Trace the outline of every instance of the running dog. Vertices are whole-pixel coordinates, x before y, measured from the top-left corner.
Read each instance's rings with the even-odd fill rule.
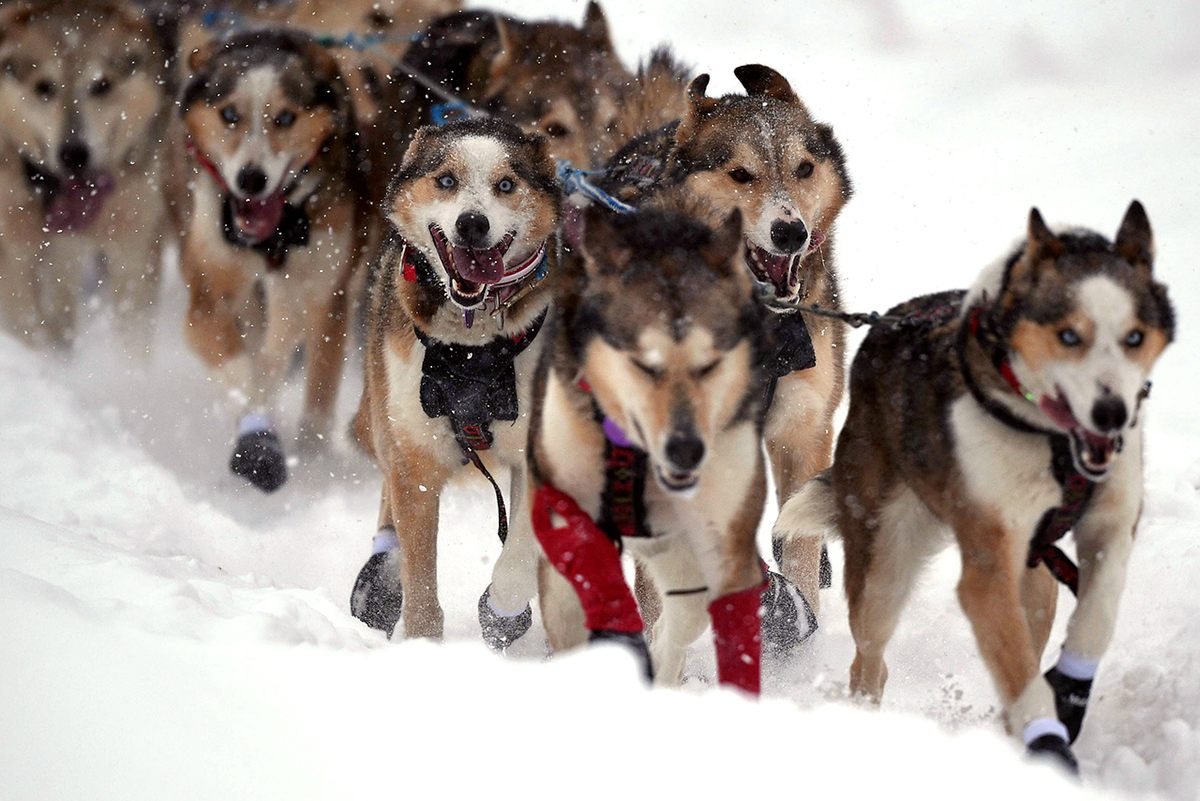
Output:
[[[300,433],[302,443],[313,447],[329,434],[333,409],[342,374],[350,285],[366,239],[364,187],[356,151],[357,130],[349,96],[334,58],[305,34],[260,29],[213,40],[190,56],[191,73],[180,102],[193,169],[193,210],[183,242],[181,266],[190,297],[186,320],[188,342],[201,360],[224,375],[246,401],[230,466],[233,472],[265,492],[277,490],[287,479],[285,455],[274,419],[276,394],[300,346],[304,348],[307,386]]]
[[[580,645],[588,636],[623,639],[643,648],[641,618],[621,574],[618,546],[624,545],[649,572],[661,593],[661,609],[649,646],[657,682],[669,685],[681,682],[686,647],[699,637],[711,620],[715,632],[720,681],[757,693],[761,644],[759,610],[765,575],[753,541],[767,492],[761,441],[767,375],[760,366],[764,351],[764,312],[740,263],[743,232],[737,210],[714,229],[701,221],[712,214],[687,202],[660,198],[658,205],[627,216],[614,216],[600,207],[589,210],[584,229],[585,281],[578,295],[564,300],[552,350],[539,369],[532,439],[535,480],[534,528],[550,565],[542,570],[541,600],[544,623],[555,650]]]
[[[844,325],[796,310],[797,306],[815,304],[834,311],[839,308],[838,276],[834,258],[834,232],[837,216],[853,192],[842,149],[830,126],[815,121],[784,77],[771,68],[745,64],[734,71],[747,93],[710,98],[705,95],[710,76],[700,74],[688,85],[686,111],[678,121],[650,131],[629,143],[608,163],[605,189],[637,205],[664,188],[681,188],[716,209],[740,209],[744,222],[743,263],[754,280],[762,303],[774,312],[776,352],[768,357],[775,381],[764,436],[780,503],[793,495],[806,480],[829,465],[833,446],[833,418],[844,391]],[[815,611],[819,605],[821,550],[819,541],[799,540],[775,547],[777,562]],[[682,75],[659,67],[660,87],[669,88]]]
[[[817,536],[831,523],[844,539],[851,630],[858,650],[849,674],[852,692],[879,701],[888,674],[882,656],[923,562],[947,542],[957,542],[963,558],[958,596],[1004,703],[1007,724],[1033,752],[1049,752],[1074,769],[1069,743],[1079,734],[1094,673],[1111,639],[1143,497],[1141,408],[1152,366],[1174,336],[1174,315],[1164,287],[1153,278],[1154,244],[1145,210],[1134,200],[1112,242],[1088,230],[1050,231],[1035,208],[1030,214],[1027,238],[1008,258],[984,272],[971,290],[918,298],[896,308],[866,338],[852,366],[849,412],[830,473],[810,483],[784,507],[776,533],[790,540]],[[1044,678],[1037,673],[1056,610],[1056,577],[1079,594],[1061,656]],[[1054,542],[1072,529],[1080,560],[1079,573]]]
[[[145,348],[151,323],[150,308],[157,296],[162,248],[172,235],[164,188],[167,182],[164,154],[169,138],[172,99],[166,63],[169,59],[151,21],[132,6],[116,0],[31,0],[6,4],[0,12],[0,110],[6,119],[0,131],[0,171],[4,188],[0,197],[0,313],[8,330],[29,341],[69,347],[77,330],[78,307],[88,284],[108,287],[116,304],[118,326],[134,339],[128,344]]]
[[[402,615],[406,637],[442,637],[443,613],[438,600],[436,559],[439,502],[444,485],[469,463],[492,482],[498,501],[503,549],[478,609],[484,638],[493,648],[503,649],[530,627],[538,552],[529,525],[526,458],[534,366],[547,340],[538,334],[564,276],[556,269],[559,193],[546,139],[497,120],[472,120],[419,130],[389,188],[388,216],[392,229],[373,268],[364,391],[355,424],[358,440],[376,459],[384,475],[379,528],[374,553],[361,571],[352,594],[352,612],[369,625],[390,634]],[[510,468],[510,517],[506,520],[502,494],[490,472],[502,465]]]

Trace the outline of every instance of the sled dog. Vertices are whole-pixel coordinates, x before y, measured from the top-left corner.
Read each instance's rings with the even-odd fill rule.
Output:
[[[1086,230],[1050,231],[1035,208],[1029,215],[1027,239],[1007,258],[984,272],[971,290],[917,298],[889,312],[903,321],[874,327],[852,362],[849,413],[831,470],[786,503],[776,533],[789,540],[819,535],[828,522],[844,538],[850,623],[857,650],[850,674],[851,691],[878,701],[887,677],[883,653],[924,560],[946,543],[957,542],[963,560],[958,595],[1004,704],[1007,724],[1034,751],[1053,751],[1066,765],[1075,765],[1068,744],[1079,732],[1093,675],[1110,641],[1143,497],[1141,409],[1151,368],[1173,337],[1175,319],[1165,289],[1152,275],[1154,248],[1149,222],[1141,203],[1132,202],[1113,241]],[[1060,658],[1044,678],[1038,671],[1057,605],[1056,577],[1079,593]],[[1080,563],[1078,570],[1054,542],[1072,529]]]
[[[444,617],[438,599],[436,552],[439,503],[444,485],[465,469],[490,477],[501,466],[509,467],[510,483],[506,541],[478,610],[486,642],[503,649],[529,627],[536,584],[537,547],[530,534],[526,460],[534,365],[548,338],[540,333],[562,277],[557,270],[559,194],[546,139],[497,120],[472,120],[419,130],[389,188],[388,213],[391,230],[373,267],[364,391],[356,421],[357,438],[375,457],[384,478],[376,551],[361,572],[352,595],[352,611],[369,625],[390,633],[402,614],[407,637],[441,637]]]

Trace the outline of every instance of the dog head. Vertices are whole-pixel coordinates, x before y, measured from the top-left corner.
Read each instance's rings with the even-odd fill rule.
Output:
[[[354,126],[348,95],[332,55],[304,34],[279,30],[253,30],[209,42],[192,53],[188,64],[192,73],[184,88],[181,109],[188,134],[199,157],[210,162],[234,205],[234,222],[245,242],[259,243],[273,234],[282,220],[286,202],[309,194],[322,179],[314,164],[340,140],[346,141]]]
[[[535,270],[558,223],[559,192],[545,137],[527,134],[510,124],[496,120],[468,120],[441,127],[426,126],[417,132],[389,189],[386,212],[401,237],[423,254],[452,301],[464,310],[477,309],[500,290],[514,287]]]
[[[3,135],[5,145],[20,154],[31,186],[42,195],[50,230],[83,230],[100,214],[106,197],[134,160],[136,152],[158,137],[151,129],[167,112],[169,99],[164,91],[166,58],[150,21],[122,3],[106,1],[31,0],[6,4],[0,14],[0,113],[4,114]]]
[[[753,399],[761,393],[755,363],[763,313],[739,260],[742,236],[740,212],[735,209],[715,230],[681,209],[645,209],[635,214],[618,216],[594,207],[588,211],[584,242],[586,286],[570,329],[572,349],[599,405],[636,446],[646,451],[661,488],[674,493],[691,493],[702,480],[719,434],[752,414]]]
[[[667,167],[667,181],[684,184],[688,190],[716,208],[738,208],[744,217],[744,260],[769,305],[784,306],[794,304],[803,296],[804,261],[820,250],[851,190],[842,151],[829,126],[814,121],[784,77],[762,65],[745,65],[734,70],[748,95],[730,95],[717,99],[705,97],[708,75],[697,76],[688,88],[689,106],[676,131],[676,143]]]
[[[1051,232],[1036,209],[1030,212],[1027,239],[1020,251],[1009,261],[994,311],[998,334],[1005,341],[1016,378],[1037,397],[1041,412],[1070,438],[1074,459],[1079,470],[1094,481],[1105,477],[1119,449],[1123,433],[1135,424],[1143,392],[1153,365],[1174,336],[1174,315],[1165,287],[1153,279],[1154,246],[1149,220],[1140,202],[1132,202],[1112,242],[1090,231]]]
[[[528,23],[496,17],[497,50],[488,63],[483,105],[486,112],[513,122],[528,131],[544,134],[549,140],[552,157],[570,160],[575,166],[595,166],[611,150],[610,131],[614,130],[618,108],[617,93],[629,77],[613,50],[605,17],[598,3],[593,0],[588,5],[582,27],[550,22]]]

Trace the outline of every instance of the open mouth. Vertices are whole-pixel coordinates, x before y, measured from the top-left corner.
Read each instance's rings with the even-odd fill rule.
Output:
[[[258,244],[270,238],[279,227],[283,218],[287,199],[286,194],[281,191],[261,199],[244,199],[234,196],[232,200],[233,210],[233,220],[242,239],[250,244]]]
[[[666,469],[656,464],[656,477],[663,489],[669,492],[690,496],[697,487],[699,480],[699,475],[695,472],[690,471],[684,472]]]
[[[780,302],[792,302],[797,299],[799,292],[801,265],[805,257],[818,248],[825,238],[820,231],[813,231],[807,244],[800,251],[790,254],[780,254],[757,245],[745,238],[744,243],[744,260],[755,278],[761,286],[766,300]]]
[[[105,202],[115,187],[115,180],[110,173],[95,171],[89,171],[79,175],[59,176],[28,160],[23,158],[27,182],[42,199],[47,228],[55,233],[84,231],[100,217]]]
[[[1101,435],[1093,432],[1080,423],[1073,413],[1069,404],[1060,391],[1056,398],[1043,397],[1039,405],[1042,411],[1058,426],[1068,433],[1073,460],[1078,471],[1091,481],[1101,481],[1106,477],[1122,447],[1122,439],[1120,435]]]
[[[515,239],[515,232],[507,232],[496,245],[487,249],[477,249],[451,244],[440,227],[432,223],[429,227],[432,240],[450,280],[448,289],[450,298],[455,304],[466,310],[478,308],[485,302],[490,287],[502,281],[506,276],[505,256]]]

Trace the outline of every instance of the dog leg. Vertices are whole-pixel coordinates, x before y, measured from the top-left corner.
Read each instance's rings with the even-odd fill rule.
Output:
[[[192,351],[210,367],[217,368],[230,360],[245,354],[246,346],[238,323],[239,311],[251,295],[251,286],[237,263],[218,264],[201,252],[198,247],[185,242],[181,259],[181,270],[188,288],[189,302],[185,320],[185,338]]]
[[[588,642],[588,632],[582,606],[570,583],[544,559],[539,559],[538,572],[538,597],[542,619],[552,651],[559,652],[577,648]]]
[[[158,229],[150,236],[140,237],[135,241],[121,243],[122,247],[116,250],[106,250],[103,255],[106,275],[116,315],[116,328],[128,353],[135,353],[143,357],[148,354],[156,322],[155,303],[158,297],[161,270],[163,231]]]
[[[525,463],[520,461],[510,466],[511,472],[509,499],[508,535],[493,571],[491,583],[479,603],[479,617],[484,640],[495,650],[504,649],[525,634],[531,624],[532,616],[530,601],[537,591],[538,577],[538,551],[536,539],[533,535],[528,507],[528,499],[531,488]]]
[[[635,560],[635,572],[634,591],[637,602],[647,629],[648,640],[652,640],[656,623],[662,612],[662,597],[648,569],[641,560]]]
[[[316,309],[308,322],[306,344],[307,353],[305,406],[300,425],[300,442],[302,448],[312,448],[320,445],[329,435],[336,398],[343,374],[349,299],[344,290],[336,290],[328,303]]]
[[[678,686],[682,681],[687,648],[701,636],[709,622],[706,607],[709,599],[705,577],[687,542],[676,536],[668,547],[645,559],[644,564],[651,589],[662,588],[662,596],[655,590],[656,601],[662,612],[654,624],[650,645],[650,652],[655,671],[655,683],[664,686]]]
[[[39,286],[36,269],[28,257],[16,258],[11,252],[0,253],[3,266],[3,274],[0,278],[0,312],[5,328],[12,334],[29,342],[36,341],[43,317],[40,313]]]
[[[829,466],[832,459],[833,431],[822,429],[814,430],[814,423],[808,423],[783,432],[776,438],[768,438],[766,444],[776,488],[777,498],[781,506],[798,491],[809,479]],[[815,614],[819,614],[820,565],[823,542],[820,537],[798,537],[782,542],[782,558],[779,565],[781,573],[799,588]]]
[[[1021,591],[1022,603],[1031,635],[1035,654],[1040,655],[1044,652],[1055,617],[1058,594],[1058,583],[1048,569],[1039,565],[1036,569],[1024,570],[1021,577]]]
[[[420,637],[441,639],[444,627],[444,615],[438,598],[437,545],[439,500],[449,472],[430,460],[414,460],[398,456],[389,463],[387,491],[392,523],[400,543],[401,559],[400,581],[404,591],[403,617],[406,638]],[[414,469],[421,464],[422,470]]]

